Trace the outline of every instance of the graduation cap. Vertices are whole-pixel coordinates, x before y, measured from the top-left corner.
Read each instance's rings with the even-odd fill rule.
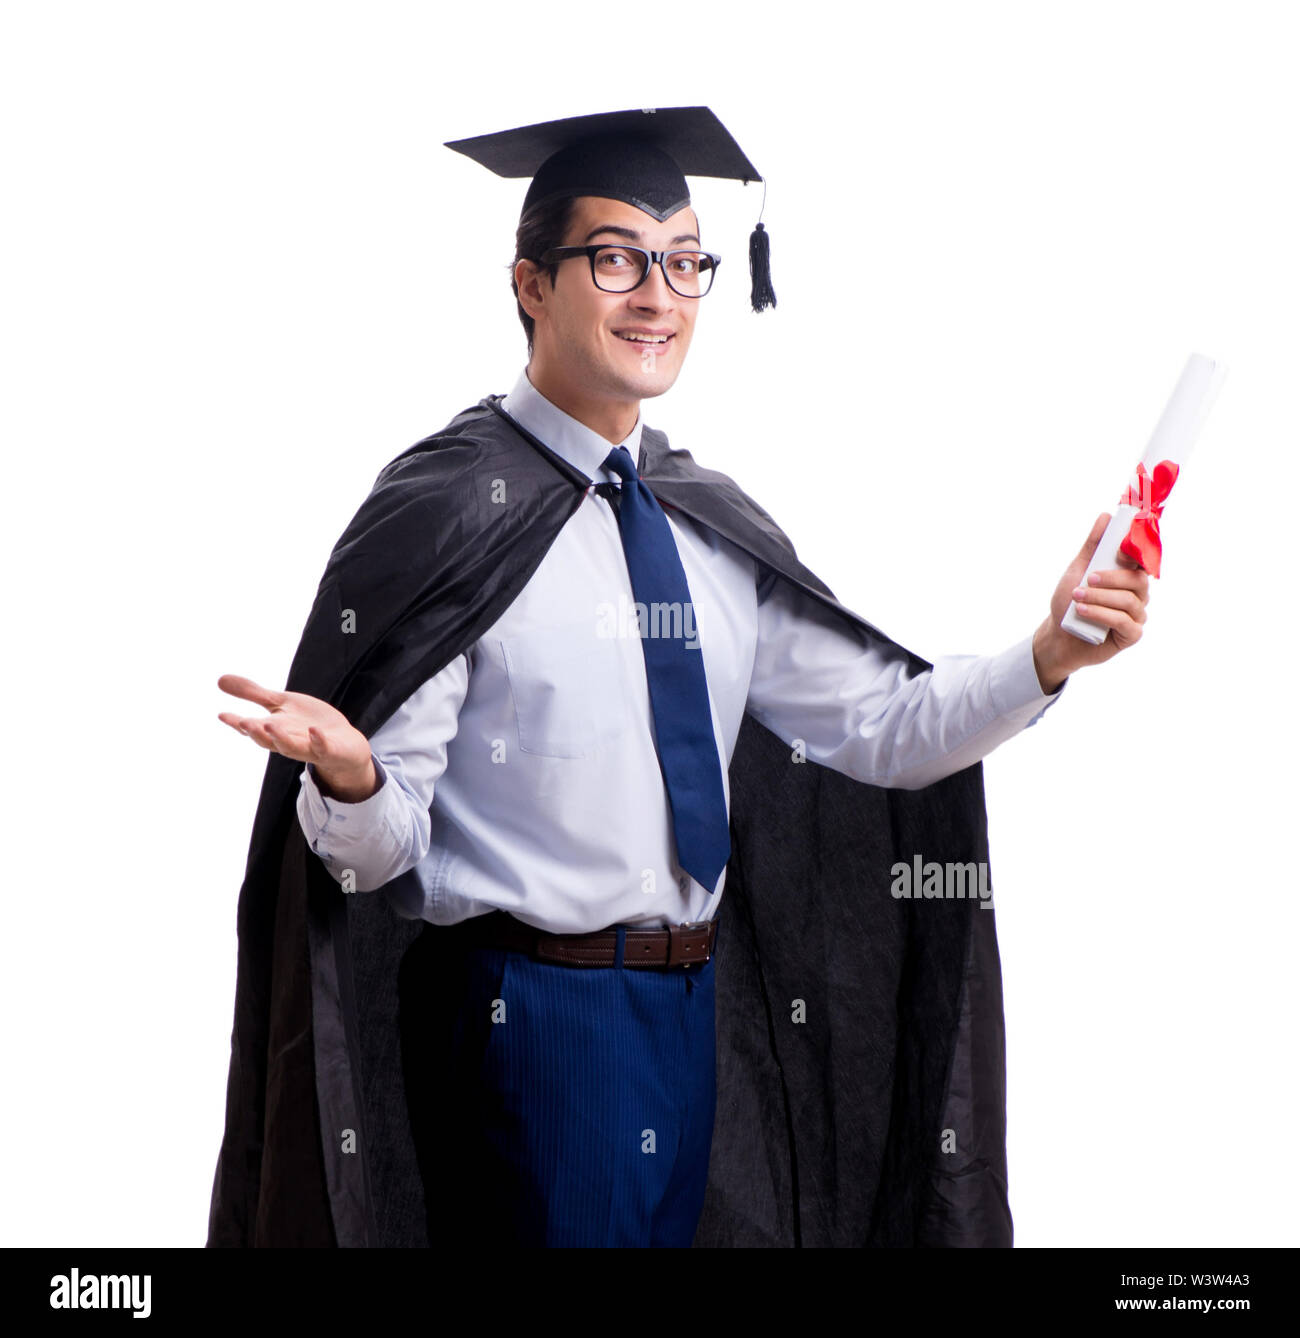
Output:
[[[761,181],[760,175],[715,114],[705,106],[630,110],[567,118],[445,143],[503,178],[532,178],[521,209],[521,217],[536,205],[563,198],[593,196],[620,200],[644,211],[660,222],[690,203],[686,175]],[[760,220],[750,236],[751,303],[755,312],[777,304],[770,280],[769,238]]]

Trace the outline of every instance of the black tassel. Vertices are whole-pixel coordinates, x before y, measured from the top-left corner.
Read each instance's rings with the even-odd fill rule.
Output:
[[[774,308],[777,304],[770,277],[770,240],[763,224],[759,221],[750,238],[751,305],[754,312],[761,312],[767,305]]]

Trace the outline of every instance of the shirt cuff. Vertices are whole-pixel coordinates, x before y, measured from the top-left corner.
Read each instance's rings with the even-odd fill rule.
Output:
[[[342,814],[356,815],[364,820],[381,807],[384,788],[387,783],[387,773],[379,759],[372,752],[371,757],[379,783],[374,793],[362,801],[350,802],[331,796],[324,795],[320,789],[314,764],[307,763],[300,778],[303,792],[306,796],[309,813],[318,828],[323,829],[331,817]]]
[[[1033,638],[1032,634],[1009,649],[994,657],[990,675],[990,692],[998,714],[1005,715],[1032,713],[1036,723],[1039,714],[1057,701],[1063,693],[1068,677],[1054,693],[1047,694],[1042,691],[1033,656]]]

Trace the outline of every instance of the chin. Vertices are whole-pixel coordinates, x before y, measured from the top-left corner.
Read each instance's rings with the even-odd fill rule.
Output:
[[[657,367],[653,373],[644,373],[637,369],[629,374],[624,368],[616,368],[616,378],[622,391],[637,399],[655,398],[667,392],[674,384],[681,369],[678,364],[667,368]]]
[[[637,393],[640,399],[648,399],[657,397],[667,392],[672,386],[676,379],[676,371],[668,375],[645,376],[642,380],[637,383]]]

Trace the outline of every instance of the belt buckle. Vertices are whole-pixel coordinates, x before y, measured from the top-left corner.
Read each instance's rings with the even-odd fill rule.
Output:
[[[669,967],[710,961],[709,940],[711,921],[706,920],[697,922],[684,922],[678,925],[669,926],[668,931],[670,941],[668,959],[665,965]],[[703,935],[702,942],[698,940],[686,941],[686,935],[692,931],[702,931]]]

